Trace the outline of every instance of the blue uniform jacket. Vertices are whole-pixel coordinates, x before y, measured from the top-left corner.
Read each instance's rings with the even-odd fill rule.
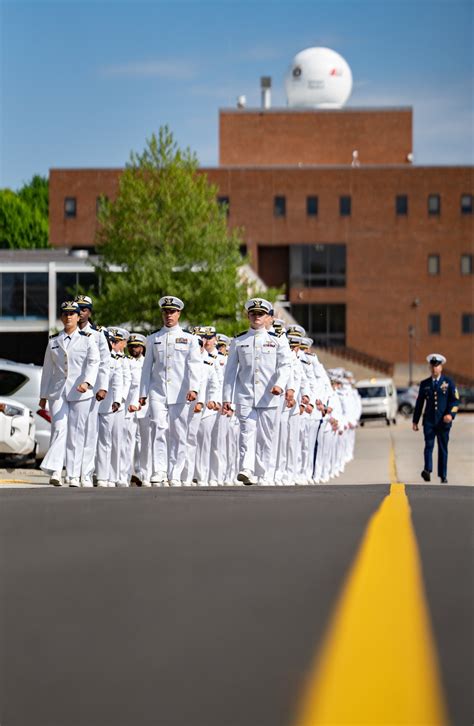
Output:
[[[431,376],[420,383],[419,391],[413,415],[413,423],[418,424],[423,410],[423,423],[427,422],[436,425],[441,422],[444,416],[449,414],[454,418],[458,410],[459,402],[459,395],[453,380],[442,374],[436,386]]]

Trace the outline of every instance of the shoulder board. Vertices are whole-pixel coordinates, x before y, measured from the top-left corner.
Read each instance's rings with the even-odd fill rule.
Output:
[[[298,359],[300,360],[302,364],[303,363],[307,365],[311,365],[310,361],[305,360],[302,358]]]
[[[116,359],[120,358],[119,357],[117,354],[113,353],[111,354],[111,358]]]
[[[91,333],[83,331],[79,331],[79,334],[83,336],[90,337],[91,335]]]
[[[268,331],[268,334],[274,337],[280,337],[277,335],[278,334],[272,331]]]
[[[240,333],[235,336],[236,338],[240,337],[244,335],[249,331],[247,330],[244,331]]]
[[[95,324],[91,324],[91,328],[96,331],[101,332],[105,329],[104,328],[102,325]]]
[[[51,335],[50,334],[49,339],[53,339],[57,337],[58,337],[59,333],[56,333]]]
[[[208,360],[204,360],[204,363],[208,365],[211,365],[212,367],[213,364],[214,363]]]

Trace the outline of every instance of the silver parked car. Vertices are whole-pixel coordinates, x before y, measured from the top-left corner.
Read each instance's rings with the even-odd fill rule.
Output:
[[[48,409],[43,410],[39,409],[40,386],[42,367],[32,364],[24,364],[0,358],[0,397],[12,398],[28,407],[33,413],[35,425],[36,455],[37,459],[41,460],[48,450],[51,432],[51,419]]]
[[[33,414],[31,410],[21,402],[8,397],[0,397],[0,458],[9,458],[17,456],[26,456],[34,454],[36,446],[35,437],[35,424]]]

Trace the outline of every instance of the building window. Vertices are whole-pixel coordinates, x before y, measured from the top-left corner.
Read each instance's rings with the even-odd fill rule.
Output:
[[[316,196],[309,196],[306,198],[306,202],[307,216],[317,216],[318,214],[318,197]]]
[[[67,218],[75,218],[77,214],[77,202],[76,197],[64,197],[64,216]]]
[[[428,195],[428,214],[433,216],[440,215],[441,209],[441,200],[440,195],[436,194]]]
[[[302,244],[290,246],[290,287],[344,287],[346,283],[346,244]]]
[[[350,216],[351,214],[351,197],[349,196],[341,196],[339,201],[340,215],[343,216]]]
[[[286,216],[286,196],[274,196],[274,217],[282,217]]]
[[[58,312],[62,302],[74,298],[77,294],[84,293],[98,293],[99,289],[99,281],[97,275],[92,272],[58,272],[56,276],[56,304]]]
[[[441,315],[438,313],[433,313],[428,315],[428,333],[432,335],[439,335],[441,331]]]
[[[228,217],[230,212],[230,197],[228,196],[218,196],[217,198],[217,202],[219,206],[221,209],[225,209],[226,213],[227,218]]]
[[[462,254],[461,257],[461,275],[469,275],[473,274],[473,254]]]
[[[462,334],[474,334],[474,314],[470,313],[463,313],[461,321],[462,322],[461,326]]]
[[[463,194],[461,197],[461,206],[460,204],[462,214],[472,214],[473,208],[473,198],[472,194]]]
[[[16,272],[14,273],[4,273],[0,275],[1,296],[0,301],[0,317],[13,319],[17,318],[48,319],[48,273]]]
[[[396,195],[396,214],[400,216],[406,216],[408,213],[408,195]]]
[[[320,346],[344,346],[346,333],[346,304],[291,304],[291,313],[299,323],[306,329],[307,333],[314,341],[315,345]]]
[[[438,254],[428,255],[428,275],[440,275],[440,257]]]

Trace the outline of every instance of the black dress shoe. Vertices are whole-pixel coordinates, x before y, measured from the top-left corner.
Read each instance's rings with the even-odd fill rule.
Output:
[[[446,477],[442,477],[441,479],[441,483],[448,483],[448,481]]]
[[[424,470],[421,472],[421,476],[425,481],[429,482],[430,480],[430,472],[426,470]]]

